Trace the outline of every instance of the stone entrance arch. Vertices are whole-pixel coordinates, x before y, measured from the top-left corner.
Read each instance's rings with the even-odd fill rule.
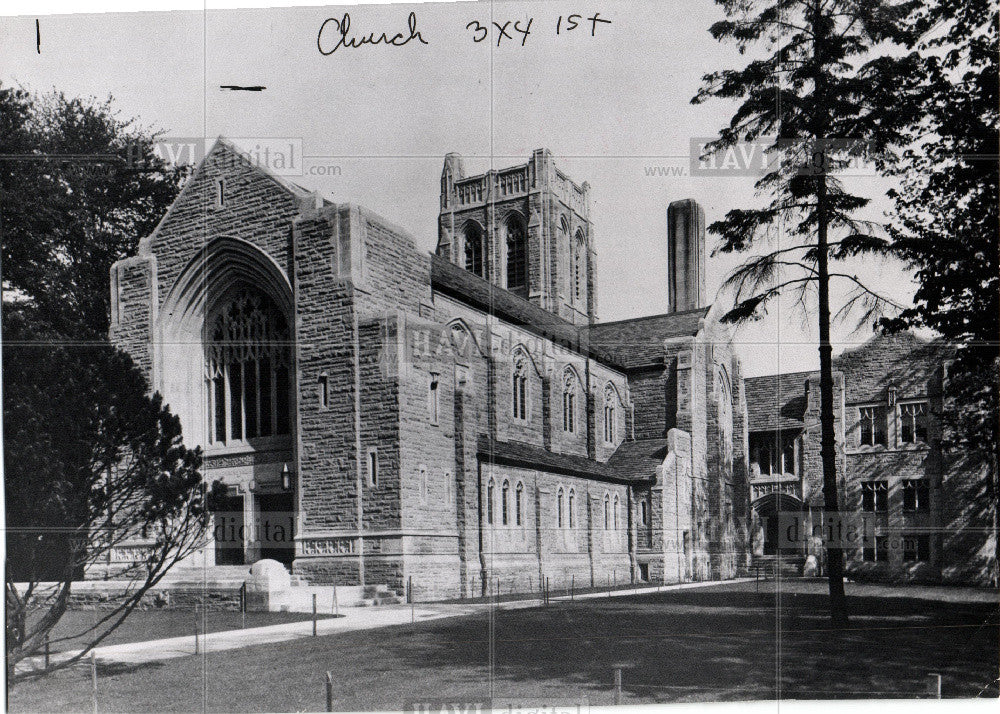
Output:
[[[800,515],[802,523],[805,524],[808,514],[808,510],[804,502],[796,496],[789,493],[773,492],[765,494],[751,503],[752,515],[751,535],[753,554],[771,556],[781,554],[806,552],[802,546],[792,547],[782,545],[783,539],[779,531],[779,522],[782,516]]]
[[[293,560],[297,507],[297,463],[294,433],[296,396],[293,299],[289,280],[273,259],[253,244],[237,238],[219,237],[206,244],[185,266],[166,297],[157,317],[153,383],[181,419],[186,443],[204,448],[203,474],[208,484],[219,480],[227,486],[224,511],[217,514],[211,550],[217,564],[254,562],[264,556],[290,564]],[[225,521],[224,538],[215,534],[221,521]],[[273,540],[274,532],[281,533],[281,542]]]

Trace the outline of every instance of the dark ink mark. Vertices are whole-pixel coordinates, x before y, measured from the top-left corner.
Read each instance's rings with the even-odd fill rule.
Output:
[[[596,27],[598,23],[602,23],[611,24],[611,20],[600,18],[599,13],[595,13],[594,17],[587,18],[592,24],[591,36],[593,37],[595,35]]]
[[[328,18],[322,23],[317,36],[317,49],[324,56],[332,54],[342,47],[351,48],[356,48],[366,44],[384,44],[392,46],[403,46],[415,39],[425,45],[429,44],[416,28],[417,20],[415,12],[411,12],[408,17],[409,36],[399,32],[390,37],[384,31],[377,36],[374,32],[357,37],[348,37],[351,19],[349,14],[345,13],[341,19]],[[329,50],[325,49],[322,41],[324,32],[328,24],[333,25],[330,31],[340,36],[338,42]]]
[[[250,86],[228,85],[220,85],[220,89],[224,90],[239,91],[244,91],[259,92],[264,90],[267,88],[265,86],[257,85]]]
[[[38,19],[36,17],[36,52],[40,55],[40,46],[41,42],[40,33],[40,24]]]

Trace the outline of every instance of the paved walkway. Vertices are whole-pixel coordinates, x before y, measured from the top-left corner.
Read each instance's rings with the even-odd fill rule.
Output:
[[[494,605],[487,603],[467,604],[451,603],[443,604],[392,605],[341,609],[341,617],[320,619],[315,623],[318,636],[468,615],[487,610]],[[307,621],[211,633],[199,637],[198,653],[225,651],[254,645],[288,641],[311,637],[313,633],[313,621]],[[194,636],[188,636],[104,646],[94,649],[98,662],[135,664],[196,655]],[[611,598],[738,583],[753,579],[688,583],[664,586],[640,587],[633,589],[575,595],[575,599]],[[542,602],[537,598],[496,603],[498,609],[511,610],[539,606]],[[549,600],[569,601],[569,596],[559,596]],[[62,653],[53,657],[69,657],[73,653]]]

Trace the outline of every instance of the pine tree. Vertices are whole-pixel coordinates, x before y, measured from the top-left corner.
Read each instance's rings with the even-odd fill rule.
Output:
[[[757,56],[740,69],[728,69],[706,75],[693,104],[713,97],[740,102],[730,122],[706,148],[706,157],[724,154],[744,142],[762,143],[771,163],[754,187],[771,201],[761,208],[734,209],[708,229],[722,238],[716,252],[759,251],[779,237],[778,248],[746,260],[724,283],[735,293],[736,304],[722,319],[735,324],[759,318],[776,297],[792,291],[804,309],[814,290],[819,341],[823,495],[825,518],[835,518],[838,508],[832,363],[830,282],[846,281],[852,289],[838,316],[860,307],[864,321],[898,307],[864,284],[844,267],[844,262],[865,253],[885,253],[888,244],[875,225],[856,217],[869,199],[850,193],[838,173],[855,161],[882,170],[894,160],[905,119],[917,110],[916,97],[897,97],[898,78],[910,75],[920,60],[914,53],[880,52],[887,46],[905,47],[912,42],[911,29],[902,21],[914,11],[915,3],[880,0],[718,0],[728,18],[713,25],[710,32],[718,40],[735,42],[740,52]],[[826,544],[831,618],[834,626],[845,626],[848,618],[843,582],[843,552],[838,544]]]

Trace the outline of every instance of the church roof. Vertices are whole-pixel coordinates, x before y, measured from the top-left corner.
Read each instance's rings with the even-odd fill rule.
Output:
[[[457,266],[442,257],[431,254],[431,276],[433,288],[489,313],[499,316],[512,323],[578,352],[587,353],[584,334],[581,328],[548,311]],[[591,356],[610,365],[609,357],[591,349]]]
[[[508,321],[563,346],[583,354],[588,354],[606,365],[624,370],[663,365],[663,341],[670,338],[692,336],[698,333],[701,321],[707,314],[710,307],[586,326],[576,325],[432,253],[431,258],[431,280],[434,289]]]
[[[645,469],[646,464],[640,463],[636,470],[622,468],[612,465],[613,462],[603,463],[581,456],[552,452],[542,447],[521,442],[495,440],[481,434],[478,441],[478,452],[480,457],[490,462],[533,469],[541,469],[546,471],[617,483],[651,483],[655,476],[655,465],[651,468]],[[624,442],[619,451],[628,444],[635,444],[640,442]]]
[[[744,378],[745,392],[748,415],[748,431],[773,431],[781,429],[802,429],[804,422],[804,414],[806,406],[806,394],[805,385],[808,379],[814,372],[806,371]]]
[[[607,462],[607,466],[613,471],[620,474],[626,475],[635,480],[655,478],[656,468],[662,464],[668,452],[668,441],[664,438],[654,438],[634,441],[626,441],[622,443]]]
[[[663,343],[666,339],[696,335],[700,326],[700,322],[708,313],[710,307],[702,307],[680,312],[670,313],[606,323],[598,323],[588,328],[591,348],[609,356],[618,365],[627,370],[663,365],[664,347]]]

